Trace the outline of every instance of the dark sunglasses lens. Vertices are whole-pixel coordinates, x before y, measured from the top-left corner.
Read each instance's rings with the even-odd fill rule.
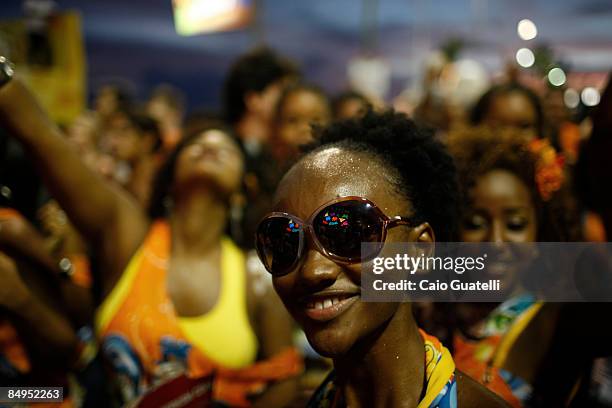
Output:
[[[294,266],[299,256],[300,244],[302,233],[302,225],[296,221],[288,217],[272,217],[261,222],[256,233],[256,248],[261,261],[269,272],[274,275],[282,275],[288,273]]]
[[[382,242],[383,222],[378,211],[370,204],[356,200],[350,200],[330,205],[319,212],[313,222],[313,229],[321,245],[330,253],[334,255],[356,261],[362,259],[361,248],[361,242]]]

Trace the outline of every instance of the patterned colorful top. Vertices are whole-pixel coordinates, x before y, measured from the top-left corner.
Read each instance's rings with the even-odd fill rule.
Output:
[[[542,306],[542,302],[537,302],[532,295],[526,294],[507,300],[490,313],[483,326],[480,340],[468,340],[458,333],[454,336],[454,356],[457,368],[469,375],[503,398],[512,406],[516,408],[522,407],[531,395],[532,388],[526,381],[502,368],[512,347],[529,322],[533,319]]]
[[[417,408],[457,408],[457,391],[455,373],[455,365],[448,349],[444,347],[438,339],[425,333],[424,331],[419,330],[425,344],[425,364],[426,390],[424,398],[419,403]],[[335,372],[332,371],[313,395],[307,406],[309,408],[336,408],[345,407],[346,403],[342,394],[339,390],[335,383]]]

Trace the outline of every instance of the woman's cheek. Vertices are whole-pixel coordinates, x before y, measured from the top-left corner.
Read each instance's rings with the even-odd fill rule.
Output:
[[[350,280],[354,283],[358,285],[361,285],[361,281],[362,265],[361,263],[357,264],[353,264],[345,266],[346,273]]]
[[[278,277],[273,277],[273,285],[277,293],[283,302],[290,297],[291,289],[294,285],[294,279],[295,271],[286,275]]]
[[[467,230],[463,230],[460,235],[461,237],[461,241],[466,242],[484,242],[487,235],[488,234],[484,231],[479,230],[477,231]]]

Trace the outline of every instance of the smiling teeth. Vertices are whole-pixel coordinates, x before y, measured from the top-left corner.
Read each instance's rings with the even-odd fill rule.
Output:
[[[315,309],[320,310],[324,309],[329,308],[340,303],[342,299],[338,298],[330,298],[320,301],[310,302],[307,304],[307,308],[310,309]]]

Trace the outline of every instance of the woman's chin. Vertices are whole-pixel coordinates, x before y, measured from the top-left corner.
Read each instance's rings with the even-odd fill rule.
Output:
[[[238,189],[237,183],[230,182],[224,178],[224,176],[216,171],[203,171],[201,172],[194,172],[189,178],[184,180],[179,189],[189,191],[205,189],[209,190],[223,196],[229,196],[230,194]]]
[[[318,330],[315,332],[305,332],[309,342],[315,351],[325,357],[332,358],[337,358],[348,353],[352,345],[348,339],[336,330]]]

